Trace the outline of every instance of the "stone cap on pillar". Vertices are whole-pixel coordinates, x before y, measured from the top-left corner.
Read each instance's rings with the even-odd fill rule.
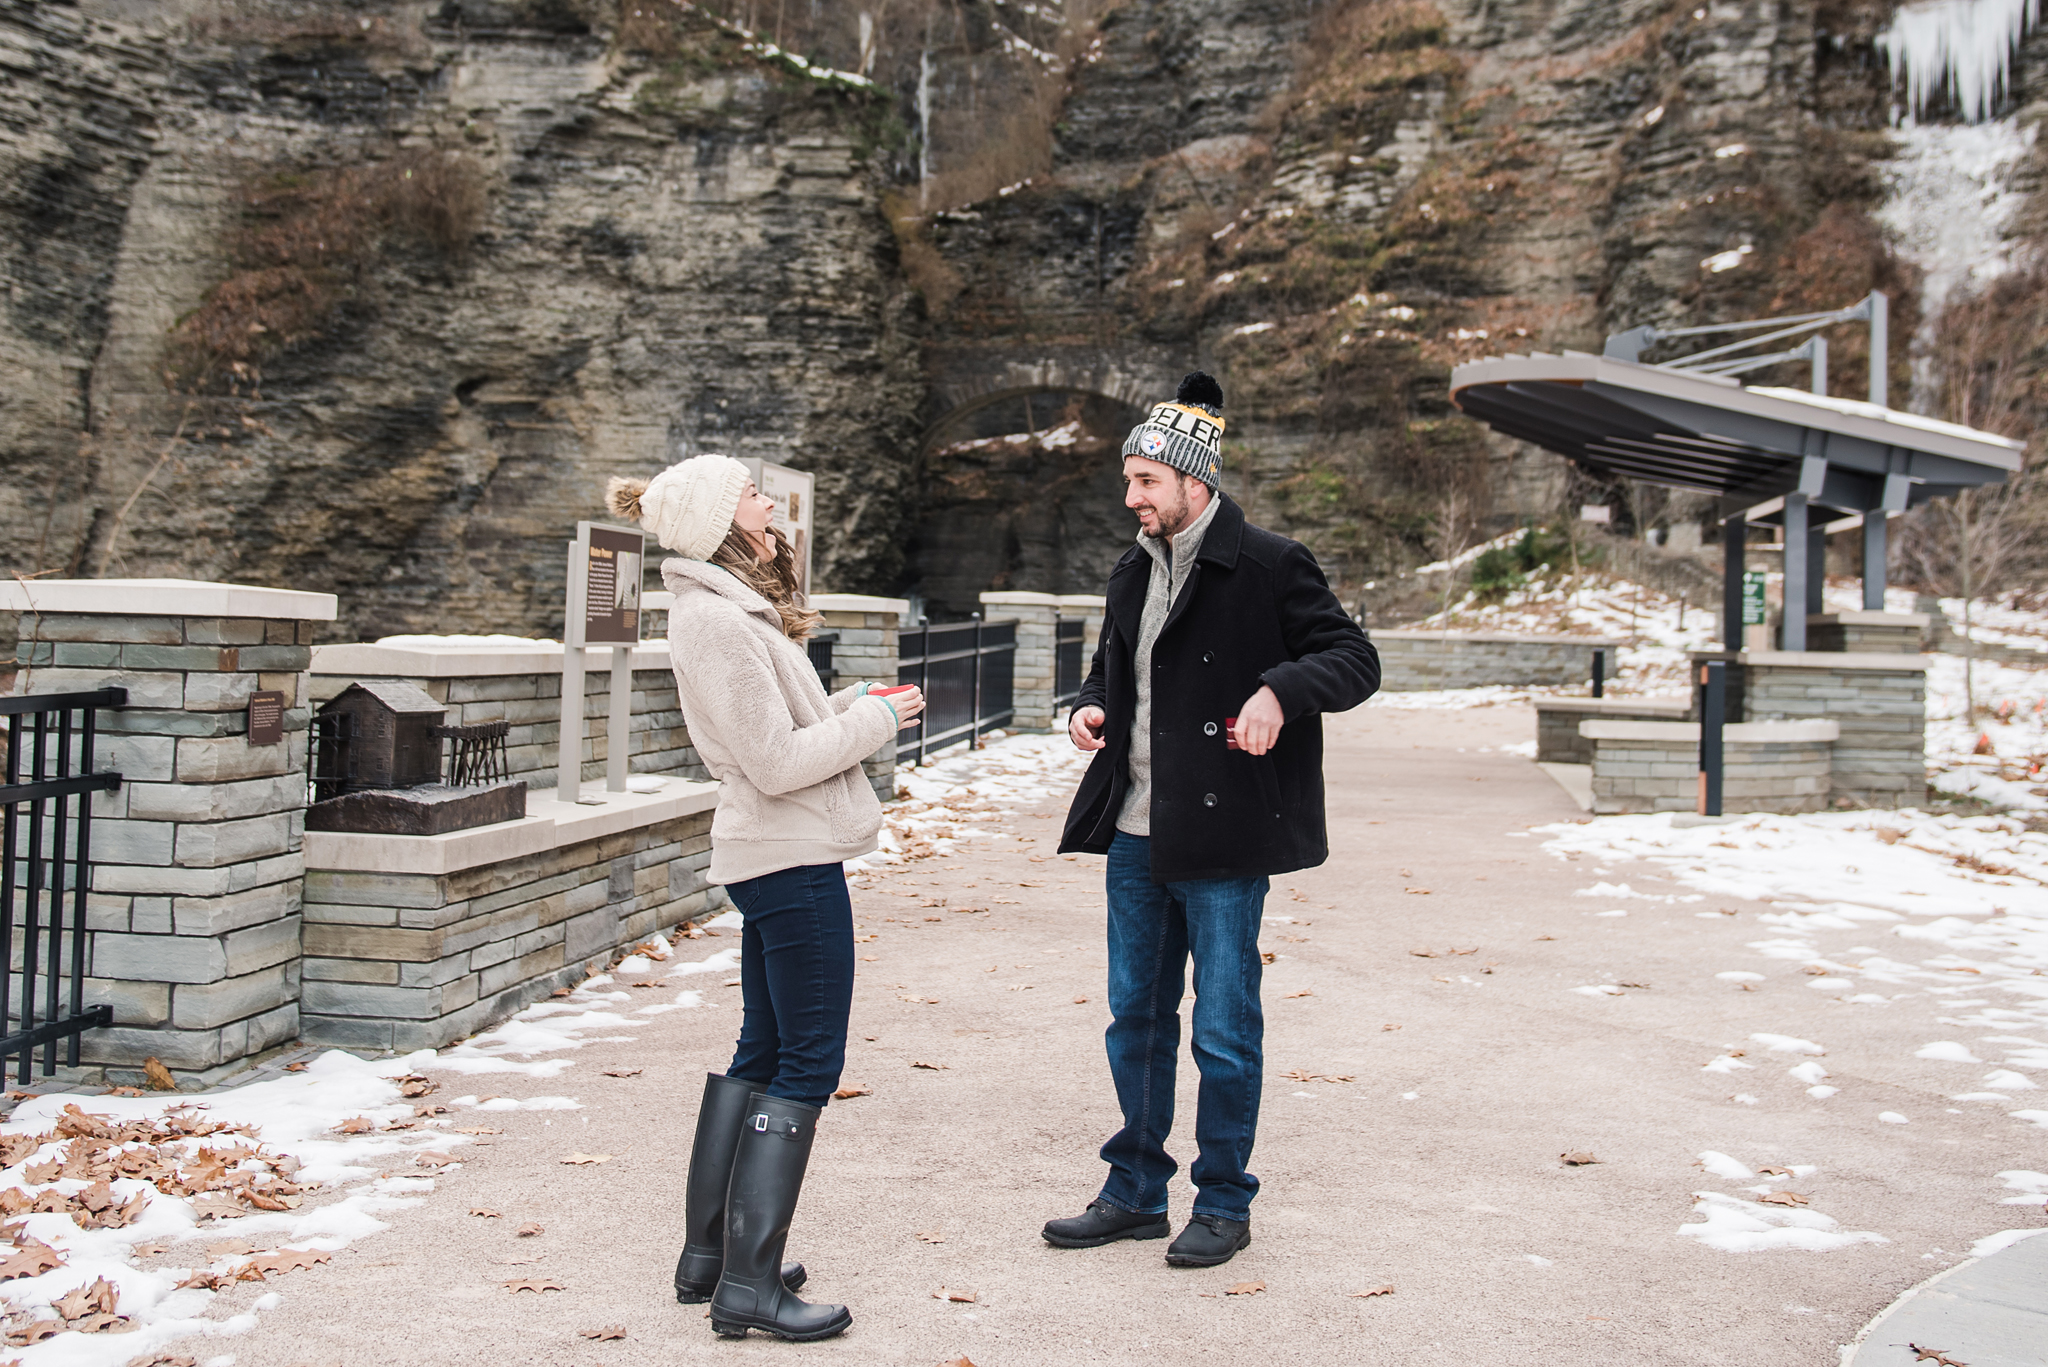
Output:
[[[979,594],[979,600],[982,604],[991,606],[1038,607],[1057,609],[1061,603],[1061,598],[1055,594],[1023,591],[985,591]]]
[[[1834,623],[1847,626],[1890,627],[1925,630],[1931,622],[1931,614],[1916,612],[1899,613],[1883,611],[1845,610],[1808,614],[1808,623]]]
[[[313,675],[361,678],[440,678],[561,673],[564,650],[561,642],[512,638],[466,638],[398,637],[372,642],[335,643],[313,646],[310,670]],[[643,641],[632,648],[631,667],[636,670],[668,669],[673,661],[665,638]],[[592,647],[593,657],[607,648]]]
[[[1834,670],[1908,671],[1923,672],[1929,668],[1929,657],[1921,654],[1875,652],[1810,651],[1774,651],[1694,651],[1688,653],[1694,664],[1714,661],[1773,668],[1808,668]]]
[[[168,578],[129,578],[125,579],[34,579],[0,582],[0,611],[77,615],[101,615],[332,621],[338,616],[338,600],[335,594]]]
[[[910,612],[910,605],[907,599],[857,594],[820,593],[807,596],[806,602],[811,609],[824,613],[889,614],[904,617]]]
[[[1064,610],[1077,610],[1087,613],[1100,613],[1106,607],[1106,596],[1098,594],[1066,594],[1058,596],[1058,604]]]

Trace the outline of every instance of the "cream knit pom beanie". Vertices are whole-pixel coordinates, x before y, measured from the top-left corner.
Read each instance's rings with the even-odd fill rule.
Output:
[[[704,454],[677,463],[647,482],[613,477],[607,487],[607,504],[616,516],[636,519],[663,546],[689,559],[708,560],[729,533],[744,487],[753,477],[741,462],[723,454]]]

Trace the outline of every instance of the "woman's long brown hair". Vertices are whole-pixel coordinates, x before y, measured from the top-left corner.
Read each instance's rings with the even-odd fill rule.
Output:
[[[747,532],[734,525],[710,557],[710,562],[724,568],[774,606],[780,618],[782,630],[788,638],[802,644],[822,621],[822,616],[802,605],[793,551],[789,543],[771,528],[764,532],[774,548],[773,558],[764,562],[759,558],[758,545]]]

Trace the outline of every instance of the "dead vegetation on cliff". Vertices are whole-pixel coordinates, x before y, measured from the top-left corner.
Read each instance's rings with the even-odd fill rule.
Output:
[[[168,374],[174,388],[212,392],[230,384],[254,384],[264,360],[319,334],[358,285],[363,273],[388,249],[410,244],[445,262],[460,260],[480,225],[487,205],[481,165],[468,155],[420,147],[369,164],[260,172],[247,180],[238,198],[243,218],[230,243],[233,272],[173,329]]]

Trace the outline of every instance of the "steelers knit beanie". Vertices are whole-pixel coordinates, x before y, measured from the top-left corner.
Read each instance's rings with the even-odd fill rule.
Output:
[[[1142,423],[1133,428],[1123,446],[1121,456],[1138,456],[1164,463],[1207,484],[1212,490],[1219,487],[1222,437],[1225,425],[1222,415],[1223,394],[1216,380],[1202,371],[1189,373],[1179,384],[1175,401],[1157,404]]]
[[[648,481],[614,477],[607,484],[607,505],[615,516],[637,520],[663,546],[689,559],[708,560],[727,536],[745,486],[752,477],[744,464],[724,454],[704,454],[677,463]]]

